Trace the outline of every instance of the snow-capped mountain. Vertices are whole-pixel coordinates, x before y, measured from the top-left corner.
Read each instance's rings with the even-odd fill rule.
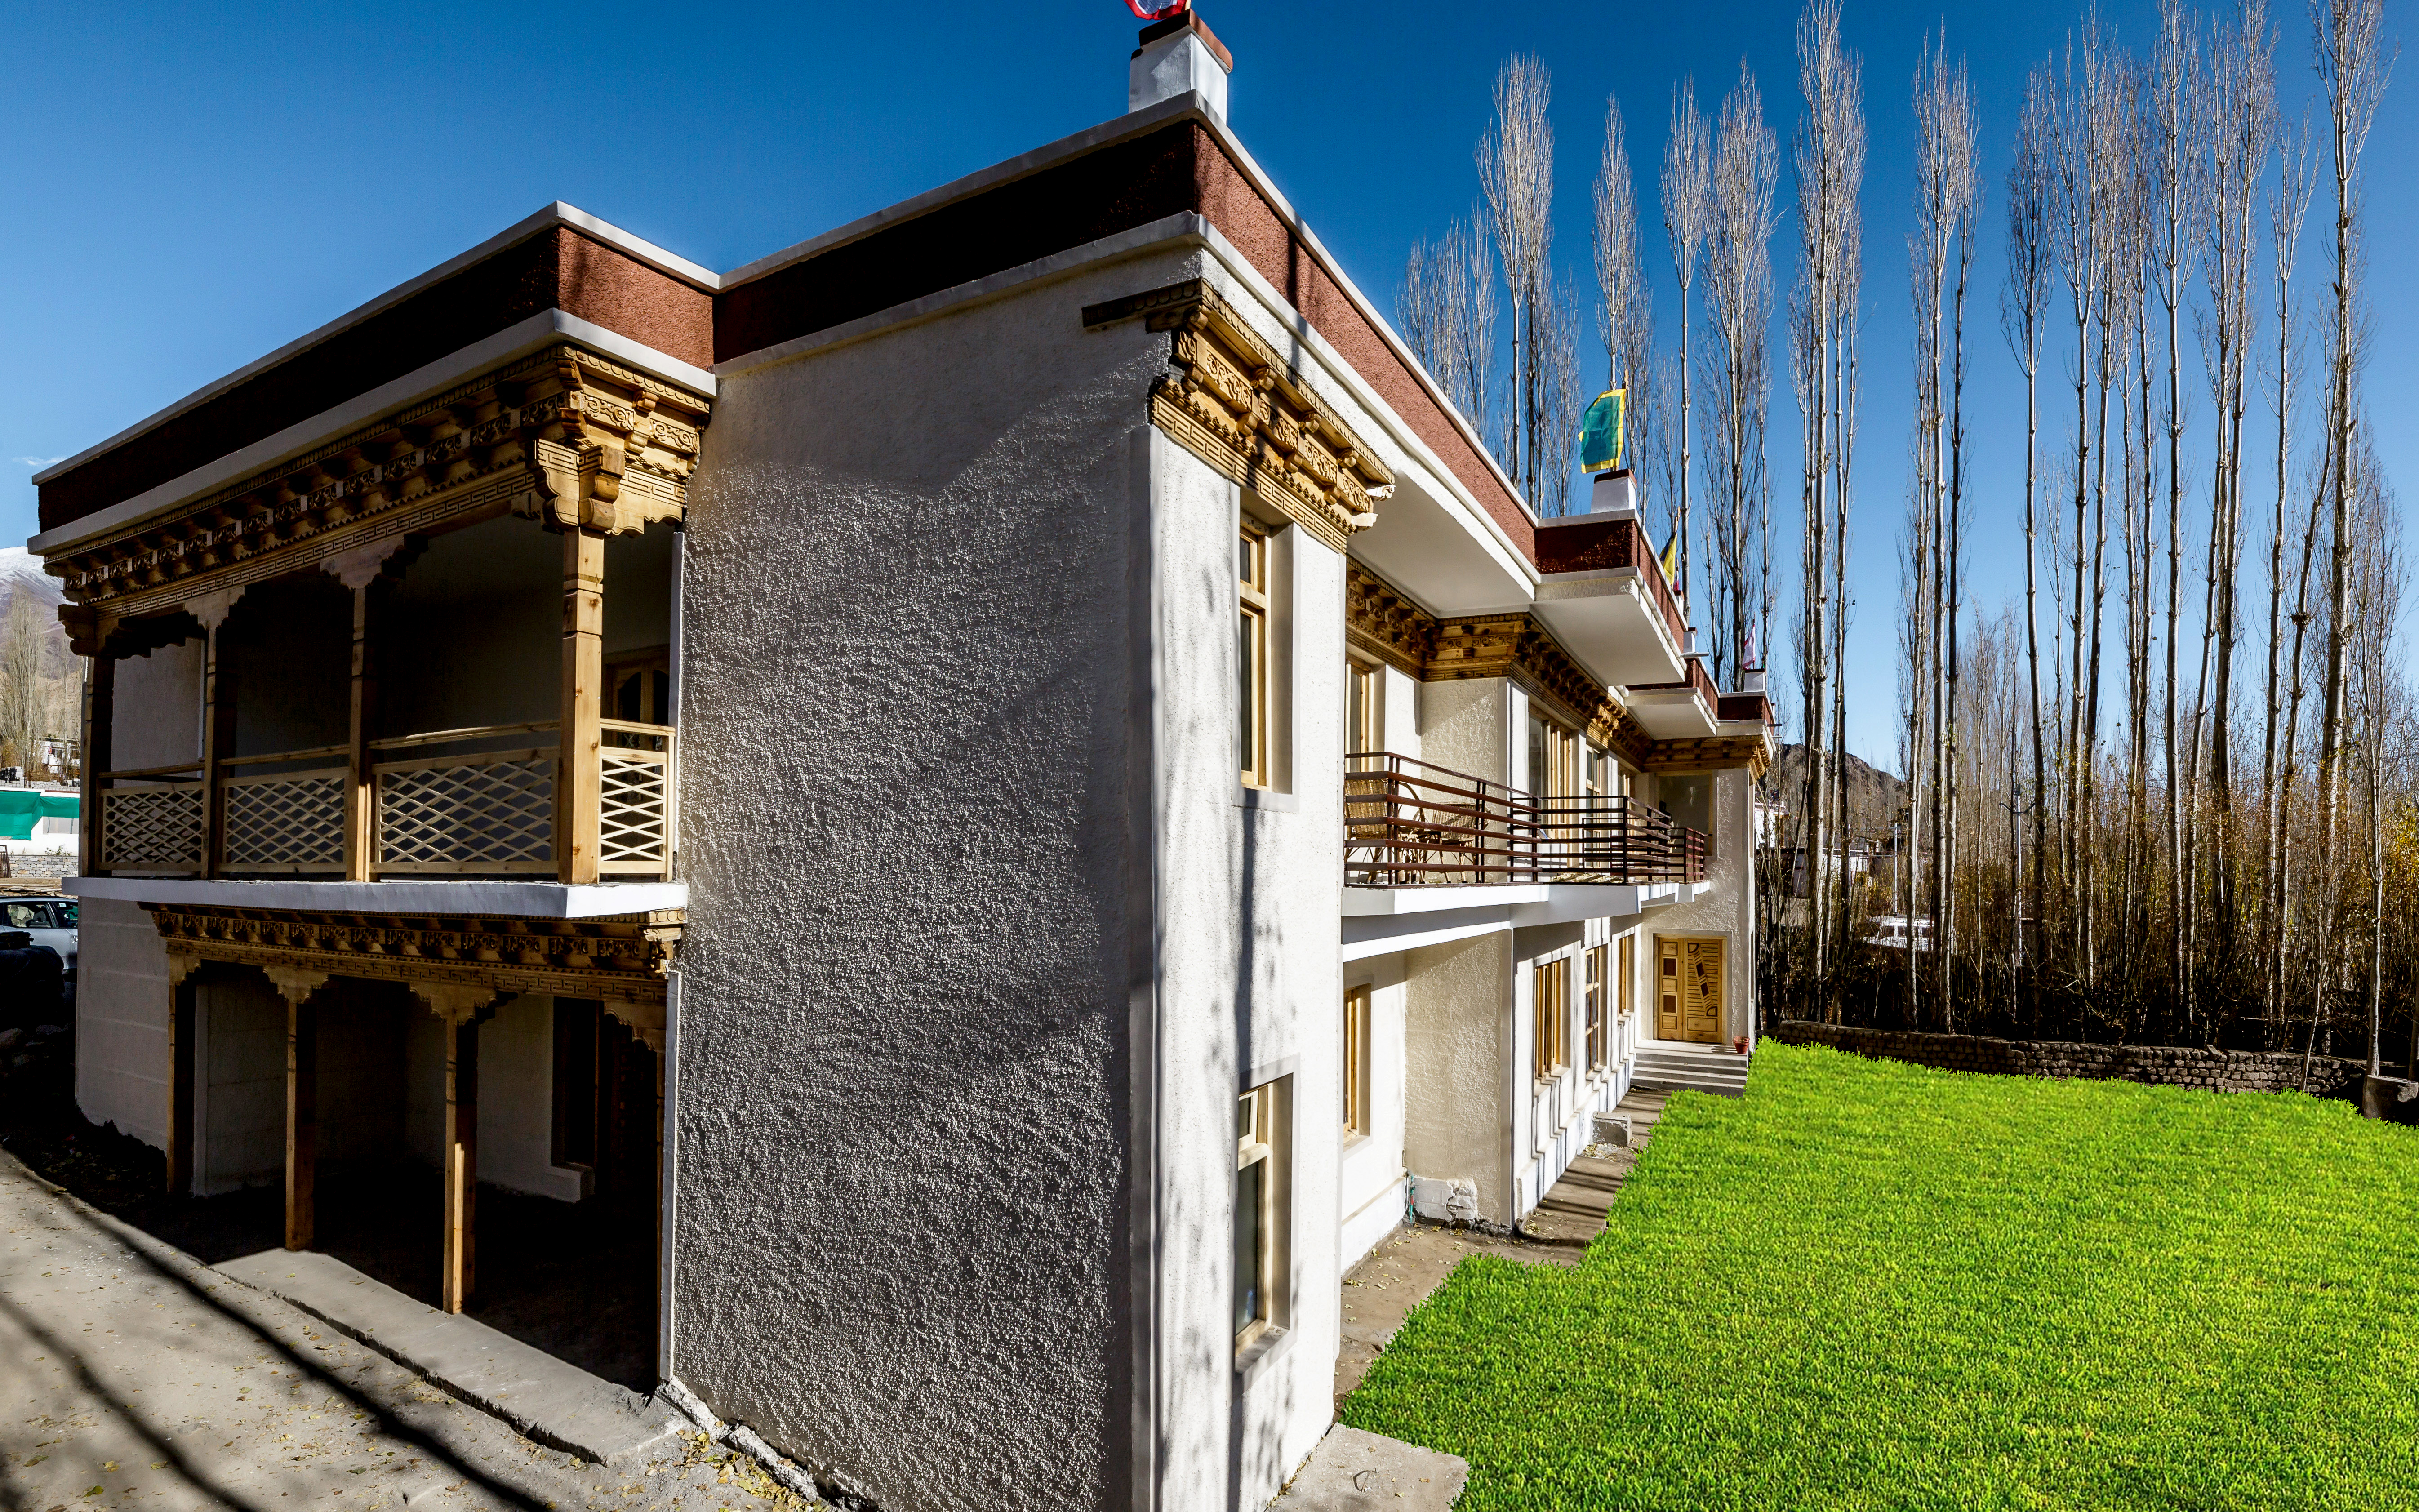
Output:
[[[0,548],[0,607],[21,590],[29,591],[38,601],[47,606],[54,606],[64,601],[61,581],[44,571],[40,562],[23,547]]]

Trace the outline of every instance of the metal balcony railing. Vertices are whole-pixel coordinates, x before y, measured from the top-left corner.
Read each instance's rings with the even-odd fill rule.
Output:
[[[1348,754],[1344,776],[1346,885],[1360,887],[1481,886],[1544,883],[1644,885],[1704,881],[1705,837],[1626,795],[1539,795],[1386,751]]]

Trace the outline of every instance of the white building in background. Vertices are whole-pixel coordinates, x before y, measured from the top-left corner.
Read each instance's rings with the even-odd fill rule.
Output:
[[[474,1181],[656,1214],[657,1372],[877,1505],[1259,1507],[1329,1426],[1342,1273],[1415,1207],[1425,1216],[1511,1227],[1537,1204],[1657,1041],[1726,1042],[1754,1034],[1751,783],[1775,750],[1762,689],[1718,691],[1618,473],[1580,517],[1541,522],[1226,125],[1224,49],[1189,17],[1145,31],[1127,116],[720,275],[559,205],[42,475],[39,552],[67,584],[75,648],[92,657],[78,1093],[85,1111],[162,1146],[181,1189],[286,1181],[288,1246],[313,1244],[316,1162],[414,1157],[444,1170],[442,1211],[400,1214],[443,1257],[439,1305],[476,1312]]]

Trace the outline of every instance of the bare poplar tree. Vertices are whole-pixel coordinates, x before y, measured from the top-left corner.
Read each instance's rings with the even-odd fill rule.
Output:
[[[1630,410],[1643,394],[1651,376],[1653,344],[1651,287],[1641,265],[1634,179],[1617,96],[1607,97],[1603,149],[1595,188],[1595,264],[1597,279],[1599,332],[1609,358],[1608,387],[1627,389]]]
[[[1816,982],[1826,980],[1826,950],[1834,926],[1830,856],[1838,852],[1842,884],[1846,881],[1846,834],[1832,790],[1837,765],[1825,743],[1827,686],[1839,670],[1833,621],[1845,616],[1844,601],[1834,599],[1835,554],[1844,555],[1845,455],[1840,410],[1851,403],[1841,389],[1855,315],[1852,271],[1865,147],[1859,60],[1841,48],[1839,0],[1813,0],[1799,17],[1796,40],[1800,87],[1805,108],[1795,144],[1800,239],[1798,284],[1792,300],[1792,367],[1804,431],[1801,493],[1803,515],[1800,664],[1808,764],[1805,800],[1810,864],[1811,964]]]
[[[1403,338],[1482,440],[1488,438],[1487,415],[1495,360],[1495,334],[1498,311],[1492,255],[1475,211],[1470,221],[1455,221],[1438,242],[1415,241],[1397,297],[1397,319]]]
[[[2315,187],[2305,122],[2281,155],[2279,177],[2269,199],[2269,224],[2276,331],[2273,389],[2276,433],[2275,483],[2269,566],[2265,725],[2260,792],[2267,806],[2263,838],[2263,909],[2266,917],[2262,1011],[2272,1023],[2280,1011],[2284,982],[2287,899],[2283,890],[2288,808],[2279,786],[2279,762],[2291,760],[2289,750],[2280,750],[2280,728],[2283,724],[2279,660],[2284,635],[2285,558],[2289,501],[2294,377],[2297,363],[2291,285],[2301,229]]]
[[[1548,359],[1537,331],[1555,294],[1550,273],[1553,134],[1548,113],[1551,82],[1544,63],[1533,54],[1516,54],[1501,67],[1493,90],[1494,116],[1476,149],[1476,161],[1512,310],[1513,362],[1510,423],[1505,433],[1503,460],[1507,473],[1519,484],[1533,506],[1543,512],[1548,466],[1538,443],[1551,399]]]
[[[1952,875],[1955,863],[1954,815],[1957,569],[1962,496],[1962,418],[1950,390],[1962,395],[1962,314],[1971,246],[1971,218],[1977,190],[1972,103],[1964,65],[1947,61],[1944,39],[1923,51],[1913,85],[1917,137],[1917,188],[1909,253],[1917,336],[1916,508],[1920,517],[1909,617],[1921,625],[1917,727],[1928,742],[1925,823],[1933,859],[1926,903],[1932,916],[1934,988],[1943,1026],[1954,1027]]]
[[[2214,444],[2210,554],[2211,584],[2207,635],[2214,644],[2214,678],[2210,698],[2210,771],[2219,852],[2211,870],[2218,929],[2230,933],[2233,922],[2229,846],[2232,834],[2233,660],[2239,627],[2242,430],[2250,354],[2257,185],[2270,157],[2274,123],[2273,46],[2261,0],[2244,0],[2235,23],[2219,25],[2213,39],[2206,98],[2210,128],[2205,133],[2208,320],[2204,322],[2204,346],[2214,409]]]
[[[1714,423],[1707,459],[1714,511],[1712,581],[1714,668],[1719,686],[1733,687],[1749,640],[1768,631],[1768,607],[1762,586],[1763,517],[1769,504],[1764,448],[1769,382],[1766,339],[1771,303],[1769,248],[1778,162],[1777,143],[1764,117],[1757,85],[1743,61],[1738,81],[1720,106],[1713,163],[1713,211],[1705,258],[1708,329],[1713,340],[1705,357],[1714,387]]]
[[[2039,379],[2044,322],[2048,312],[2055,231],[2057,162],[2055,79],[2046,61],[2029,73],[2007,183],[2008,217],[2006,277],[2001,304],[2003,328],[2025,373],[2027,401],[2027,437],[2026,469],[2026,631],[2032,779],[2031,900],[2037,912],[2043,907],[2047,778],[2043,733],[2037,581]],[[2023,892],[2015,907],[2019,951],[2025,950]]]
[[[1678,580],[1674,586],[1687,599],[1691,560],[1690,504],[1694,426],[1691,410],[1690,293],[1710,231],[1712,212],[1712,154],[1710,123],[1696,104],[1691,75],[1676,89],[1660,179],[1664,224],[1681,296],[1677,422],[1674,433],[1678,443]],[[1694,616],[1694,599],[1689,599],[1689,614]]]
[[[2181,439],[2184,426],[2180,373],[2179,315],[2195,270],[2202,199],[2199,146],[2206,117],[2199,105],[2198,44],[2180,0],[2160,0],[2158,42],[2151,68],[2149,131],[2158,223],[2153,274],[2165,322],[2166,401],[2164,417],[2167,452],[2167,584],[2165,653],[2163,703],[2165,804],[2164,823],[2167,871],[2175,892],[2169,927],[2169,970],[2178,1011],[2188,1003],[2182,824],[2177,689],[2181,578]]]
[[[2383,38],[2383,0],[2311,0],[2316,62],[2325,90],[2333,157],[2335,216],[2333,275],[2334,308],[2327,414],[2331,469],[2327,488],[2332,516],[2328,628],[2319,779],[2323,821],[2322,865],[2332,863],[2340,798],[2340,765],[2348,648],[2346,615],[2353,544],[2352,518],[2357,488],[2353,461],[2366,449],[2357,445],[2355,378],[2359,364],[2359,164],[2394,58]]]

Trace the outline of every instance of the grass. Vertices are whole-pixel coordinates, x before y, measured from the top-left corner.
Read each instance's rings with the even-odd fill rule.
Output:
[[[1745,1100],[1676,1095],[1598,1240],[1577,1270],[1472,1257],[1410,1319],[1346,1408],[1346,1423],[1465,1456],[1472,1472],[1459,1512],[1585,1508],[2370,1508],[2419,1504],[2419,1131],[2361,1121],[2349,1104],[2304,1098],[1964,1075],[1773,1043],[1760,1048]]]

